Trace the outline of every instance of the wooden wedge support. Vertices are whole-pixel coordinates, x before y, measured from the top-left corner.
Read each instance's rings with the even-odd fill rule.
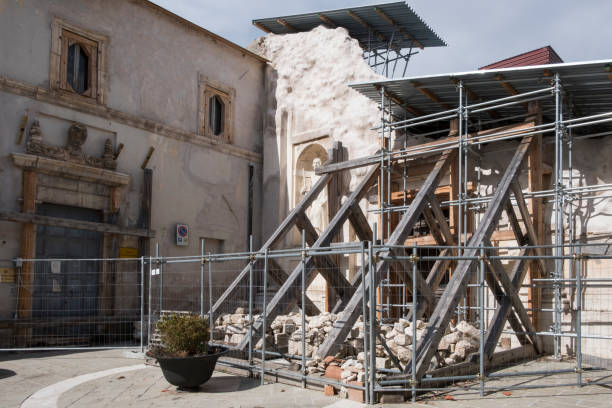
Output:
[[[442,337],[456,307],[465,294],[468,282],[477,263],[473,258],[459,261],[441,299],[437,304],[421,339],[416,346],[416,375],[418,379],[422,378],[429,367],[429,363],[437,351],[437,347]],[[533,140],[533,135],[528,135],[522,139],[491,200],[485,214],[468,244],[468,248],[464,252],[465,257],[477,257],[480,251],[477,247],[488,240],[496,227],[502,212],[509,198],[512,184],[517,178],[527,152]],[[411,365],[407,364],[407,371]]]
[[[270,249],[290,230],[294,227],[299,220],[304,216],[305,211],[327,185],[331,179],[332,174],[326,174],[320,178],[306,195],[291,212],[274,232],[261,248],[260,252]],[[227,307],[232,303],[227,301],[233,297],[238,296],[238,290],[246,284],[248,284],[248,279],[250,266],[247,265],[218,299],[213,306],[213,315],[218,315],[219,313],[228,312]]]
[[[354,206],[370,189],[376,183],[379,170],[379,166],[372,166],[358,186],[351,194],[310,249],[311,250],[328,246],[354,210]],[[275,317],[290,310],[301,296],[302,289],[301,284],[302,265],[298,264],[275,295],[270,301],[266,309],[266,318],[269,325]],[[351,294],[350,299],[354,289],[346,279],[339,273],[327,270],[318,270],[329,282],[333,282],[334,289],[344,294]],[[316,266],[314,256],[307,256],[304,260],[304,273],[307,286],[313,281]],[[261,334],[261,319],[253,324],[253,341],[256,342]],[[245,338],[237,347],[243,350],[247,347],[249,338]]]
[[[402,245],[427,203],[429,195],[434,192],[450,163],[451,159],[454,154],[452,150],[443,152],[417,194],[388,241],[389,246]],[[346,306],[343,313],[336,321],[332,329],[328,334],[324,342],[319,348],[317,354],[323,356],[334,355],[361,313],[362,301],[364,293],[360,284]],[[376,264],[374,271],[368,271],[364,285],[368,291],[370,285],[370,274],[374,273],[377,280],[382,276],[389,264],[390,253],[388,251],[381,256],[382,260]],[[418,287],[428,287],[424,281]]]

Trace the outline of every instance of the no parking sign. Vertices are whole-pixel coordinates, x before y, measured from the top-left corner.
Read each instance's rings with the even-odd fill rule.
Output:
[[[177,224],[176,227],[176,245],[179,246],[188,246],[188,238],[189,228],[187,224]]]

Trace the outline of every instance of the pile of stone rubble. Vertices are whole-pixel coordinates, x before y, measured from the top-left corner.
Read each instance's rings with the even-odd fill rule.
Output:
[[[360,318],[351,329],[347,338],[341,346],[339,352],[333,356],[318,356],[317,350],[331,330],[337,318],[335,314],[326,312],[319,315],[305,317],[305,355],[310,358],[307,364],[308,374],[327,373],[329,366],[338,367],[331,370],[338,374],[343,382],[362,381],[364,370],[363,362],[364,358],[364,325]],[[448,328],[438,347],[439,354],[431,360],[430,369],[436,368],[461,362],[471,353],[478,351],[480,330],[463,320],[456,327]],[[270,325],[267,336],[266,350],[294,356],[302,356],[302,315],[298,312],[276,317]],[[382,325],[379,329],[379,334],[383,337],[388,348],[404,367],[411,359],[414,332],[410,321],[401,318],[391,325]],[[237,345],[248,335],[248,315],[243,308],[239,308],[232,314],[224,314],[215,319],[214,340]],[[378,368],[391,368],[395,365],[387,350],[377,338],[376,351],[376,364]],[[417,319],[416,326],[417,342],[424,333],[425,323]],[[261,340],[256,344],[255,349],[260,349],[262,344]],[[253,315],[255,321],[260,315]]]

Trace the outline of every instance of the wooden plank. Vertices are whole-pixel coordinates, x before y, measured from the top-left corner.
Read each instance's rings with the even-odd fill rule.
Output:
[[[509,224],[511,227],[513,234],[514,232],[514,237],[517,242],[519,246],[526,245],[526,238],[523,233],[519,222],[511,202],[509,199],[506,204],[505,210],[507,215]]]
[[[325,188],[331,179],[331,175],[327,174],[319,179],[315,184],[272,234],[260,249],[260,252],[265,250],[266,248],[271,249],[288,231],[294,227],[298,219],[317,197],[321,191]],[[229,299],[237,293],[235,292],[241,288],[248,277],[250,267],[247,265],[218,299],[213,306],[213,314],[217,315],[223,307],[227,304]]]
[[[453,108],[452,107],[441,100],[441,98],[432,91],[426,88],[422,87],[422,84],[417,81],[411,81],[411,84],[421,93],[427,97],[431,100],[437,103],[443,108],[446,110],[450,110]]]
[[[360,24],[366,28],[381,41],[386,43],[388,42],[386,37],[373,28],[370,24],[358,16],[353,12],[351,10],[347,10],[347,14],[356,21]]]
[[[329,255],[319,255],[314,258],[314,263],[316,267],[321,273],[332,290],[342,298],[346,298],[350,295],[347,292],[352,285],[341,275],[335,260]],[[296,227],[300,230],[304,230],[307,244],[311,247],[314,245],[319,237],[313,225],[305,214],[301,214],[296,223]],[[331,276],[333,280],[328,279]]]
[[[357,187],[350,195],[333,218],[327,227],[311,247],[313,249],[324,247],[329,245],[351,213],[353,205],[358,202],[369,190],[373,186],[377,179],[379,168],[378,166],[372,166]],[[302,271],[302,266],[298,264],[288,277],[275,295],[270,301],[266,309],[266,320],[269,325],[276,316],[290,310],[301,296],[302,289],[300,284]],[[314,256],[307,256],[304,260],[304,272],[307,285],[314,279],[313,272],[315,268]],[[257,341],[261,333],[262,320],[253,324],[253,340]],[[339,287],[340,285],[338,278],[340,274],[330,273],[326,279],[334,280],[334,286]],[[237,347],[243,351],[247,346],[249,338],[245,338]],[[324,274],[327,272],[319,271],[320,273]],[[351,287],[346,290],[354,289]]]
[[[455,242],[449,226],[446,221],[439,202],[434,193],[429,196],[429,202],[433,215],[437,221],[441,232],[446,242],[446,246],[454,246]]]
[[[257,22],[253,21],[252,23],[254,26],[267,33],[270,33],[273,32],[261,24]]]
[[[327,25],[333,29],[337,28],[337,24],[330,19],[328,17],[321,13],[318,14],[318,15],[321,20]]]
[[[276,19],[277,23],[278,23],[288,29],[288,30],[292,32],[296,32],[300,31],[298,30],[293,26],[285,20],[279,17],[279,18]]]
[[[431,234],[438,245],[443,246],[445,245],[445,241],[443,237],[439,227],[433,214],[429,207],[425,206],[423,210],[423,215],[427,224],[430,228]]]
[[[510,187],[515,197],[523,223],[526,229],[526,235],[529,243],[533,246],[539,246],[539,241],[534,226],[533,226],[522,190],[518,180],[514,180]],[[546,266],[542,257],[544,254],[542,248],[535,248],[536,255],[541,258],[537,259],[537,263],[540,268],[543,275],[546,275]]]
[[[495,310],[491,323],[485,335],[484,348],[485,355],[490,358],[494,352],[505,325],[505,323],[511,311],[511,303],[508,298],[502,297],[498,300],[499,304]],[[518,287],[524,278],[526,271],[525,265],[528,262],[523,258],[516,260],[510,273],[510,280],[515,287]],[[531,254],[532,250],[528,248],[522,248],[519,253],[520,257]]]
[[[85,221],[46,216],[29,213],[10,212],[6,211],[0,211],[0,220],[6,221],[18,222],[35,225],[43,225],[101,232],[121,235],[125,235],[151,238],[155,236],[155,232],[137,228],[127,228],[112,224]]]
[[[318,349],[318,354],[322,357],[335,354],[341,342],[345,339],[353,325],[361,313],[362,301],[364,294],[362,286],[369,290],[370,286],[370,274],[374,272],[377,281],[386,270],[389,260],[383,260],[375,264],[375,271],[368,271],[365,283],[359,286],[345,308],[342,314],[334,324],[333,328],[328,334],[324,342]],[[388,245],[401,245],[417,220],[427,202],[428,195],[434,191],[445,171],[447,169],[454,154],[453,150],[449,150],[442,153],[436,164],[424,183],[421,189],[406,212],[402,217],[388,241]],[[390,256],[389,252],[382,255]],[[428,286],[424,281],[421,285]]]
[[[413,36],[409,33],[402,27],[400,26],[390,17],[381,9],[375,6],[374,11],[378,14],[390,24],[394,26],[401,34],[411,41],[418,47],[422,50],[424,47],[422,43],[420,42]]]
[[[536,331],[527,313],[517,292],[520,287],[516,287],[507,275],[501,262],[499,259],[495,259],[487,258],[485,262],[502,286],[506,295],[524,328],[526,329],[527,335],[531,340],[537,352],[541,354],[542,348],[541,339],[536,335]]]
[[[533,145],[527,157],[528,181],[528,188],[530,192],[540,191],[544,189],[543,176],[546,172],[552,173],[552,168],[543,162],[542,143],[542,134],[536,134]],[[532,217],[531,221],[535,227],[537,240],[541,243],[545,240],[544,206],[542,197],[531,197],[529,204],[529,211]],[[528,287],[529,313],[536,329],[539,329],[539,310],[541,307],[541,287],[532,285]],[[535,115],[535,124],[539,126],[542,122],[542,111],[540,101],[533,101],[528,104],[528,113]],[[542,276],[538,271],[537,261],[530,262],[528,274],[530,283],[534,279]]]
[[[268,272],[268,277],[276,284],[280,287],[286,278],[288,274],[278,263],[275,258],[268,258],[269,267]],[[318,307],[306,296],[306,308],[307,314],[313,315],[317,315],[321,313]]]
[[[358,239],[361,241],[368,241],[372,239],[373,232],[368,222],[366,217],[363,213],[358,202],[352,208],[348,219],[352,226]]]
[[[503,137],[514,136],[519,136],[524,133],[529,132],[529,128],[534,126],[534,122],[526,122],[516,125],[510,125],[469,134],[467,142],[468,146],[472,144],[471,139],[477,137],[484,137],[478,142],[493,142]],[[377,151],[373,156],[364,157],[345,161],[341,163],[332,163],[319,166],[315,171],[316,175],[320,175],[332,172],[357,168],[377,164],[380,162],[380,156],[376,156],[381,152]],[[458,137],[448,137],[445,138],[411,147],[411,154],[440,154],[437,152],[432,152],[432,150],[447,147],[452,150],[457,148]],[[392,152],[390,159],[392,163],[406,158],[398,154],[394,155]],[[488,136],[499,132],[509,132],[500,136]],[[421,163],[423,159],[419,158],[415,163]],[[457,166],[450,166],[452,168]]]
[[[417,370],[416,374],[419,379],[424,375],[431,359],[437,351],[437,347],[448,325],[453,312],[467,290],[466,282],[471,278],[475,263],[473,259],[459,261],[442,297],[436,306],[423,335],[415,348],[417,359],[416,364]],[[509,196],[511,183],[517,178],[527,152],[533,140],[533,136],[529,135],[524,137],[520,143],[494,194],[478,227],[469,242],[469,248],[465,250],[464,255],[472,257],[477,257],[479,251],[477,247],[483,242],[490,237],[498,222],[502,211]],[[409,364],[406,369],[411,369]]]
[[[343,173],[333,173],[332,177],[327,187],[327,223],[328,225],[340,206],[340,200],[342,192],[342,187]],[[330,161],[337,163],[343,161],[344,150],[341,141],[337,141],[333,144]],[[334,292],[327,281],[325,283],[325,311],[329,312],[331,307],[330,300],[335,299]],[[340,259],[338,255],[331,256],[334,264],[338,264]],[[331,242],[339,242],[339,238],[338,234]],[[312,242],[309,242],[309,246],[313,244],[316,240],[315,238]]]

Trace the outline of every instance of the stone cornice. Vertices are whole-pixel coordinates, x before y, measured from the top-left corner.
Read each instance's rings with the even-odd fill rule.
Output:
[[[131,177],[127,174],[100,168],[64,161],[28,154],[16,153],[12,153],[11,158],[16,166],[24,169],[55,176],[107,185],[113,187],[117,187],[127,185]]]
[[[82,101],[77,101],[62,94],[48,89],[28,84],[1,76],[0,77],[0,90],[14,94],[27,97],[47,103],[60,106],[116,122],[163,136],[202,146],[208,147],[218,152],[259,163],[263,161],[262,153],[255,152],[236,146],[222,143],[205,136],[168,126],[162,123],[149,120],[104,106]]]

